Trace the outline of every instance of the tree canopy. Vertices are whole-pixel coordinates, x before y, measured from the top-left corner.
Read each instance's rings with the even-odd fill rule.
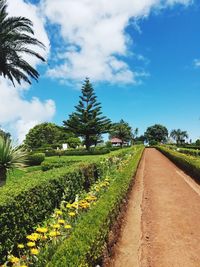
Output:
[[[162,125],[158,124],[155,124],[155,125],[148,127],[145,133],[144,134],[145,140],[149,142],[166,142],[167,140],[168,135],[168,131],[166,127]]]
[[[26,136],[24,143],[29,149],[35,149],[47,146],[57,146],[63,143],[67,143],[67,141],[70,137],[74,137],[74,134],[70,133],[71,132],[66,133],[63,128],[56,125],[52,123],[44,123],[37,125],[31,129],[30,130]]]
[[[79,102],[77,106],[75,106],[75,111],[70,115],[68,120],[63,121],[65,127],[67,131],[70,131],[77,135],[77,136],[82,137],[88,151],[92,143],[93,138],[104,133],[107,133],[110,127],[110,121],[106,116],[102,116],[101,105],[97,100],[94,90],[91,83],[90,84],[89,78],[86,78],[83,85]]]
[[[171,137],[175,140],[177,144],[180,144],[185,143],[185,139],[188,138],[188,134],[187,131],[183,131],[180,129],[173,129],[170,134]]]
[[[30,78],[37,80],[39,76],[39,74],[28,62],[24,60],[23,56],[26,54],[36,57],[43,61],[45,61],[43,57],[38,53],[33,50],[32,51],[32,47],[37,46],[44,48],[43,44],[35,38],[33,37],[34,33],[32,26],[33,26],[32,22],[28,19],[24,17],[8,17],[7,9],[7,5],[5,0],[1,0],[0,3],[0,75],[8,78],[14,85],[15,79],[19,84],[24,81],[31,84]]]
[[[133,137],[132,130],[131,126],[126,122],[122,119],[117,123],[113,123],[109,132],[110,134],[109,139],[110,137],[110,139],[115,137],[121,139],[122,141],[122,145],[126,142],[127,142],[131,141]]]

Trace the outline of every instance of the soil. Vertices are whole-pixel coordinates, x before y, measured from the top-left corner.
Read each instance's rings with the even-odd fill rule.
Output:
[[[122,221],[118,242],[113,246],[110,258],[105,261],[104,266],[109,267],[200,267],[200,186],[194,182],[191,177],[187,175],[177,167],[163,155],[155,149],[147,148],[144,153],[135,178],[135,183],[131,191],[126,212]]]

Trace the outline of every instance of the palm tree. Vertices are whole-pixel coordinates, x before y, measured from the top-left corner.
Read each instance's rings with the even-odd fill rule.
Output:
[[[121,146],[123,146],[124,143],[127,142],[131,141],[133,137],[132,130],[131,126],[126,122],[122,119],[117,123],[113,123],[109,132],[109,139],[114,138],[118,138],[122,140]]]
[[[182,144],[181,143],[185,142],[185,138],[188,138],[188,133],[185,131],[180,130],[182,129],[175,129],[171,131],[170,135],[175,141],[176,139],[176,143],[178,144]]]
[[[4,185],[5,185],[8,171],[17,168],[21,168],[25,166],[25,162],[27,157],[27,152],[16,146],[13,146],[10,137],[7,136],[5,137],[0,136],[0,187]]]
[[[24,81],[31,84],[30,77],[37,81],[39,77],[39,73],[27,62],[23,58],[23,54],[28,54],[36,57],[43,61],[45,61],[43,57],[38,53],[29,48],[29,46],[38,46],[44,48],[43,44],[35,38],[30,36],[35,34],[32,28],[33,24],[30,20],[24,17],[8,17],[7,8],[7,4],[6,0],[0,0],[0,75],[6,77],[14,84],[15,79],[19,84]]]

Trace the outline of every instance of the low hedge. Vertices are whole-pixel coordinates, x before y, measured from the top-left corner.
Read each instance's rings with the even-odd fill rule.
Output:
[[[28,164],[31,166],[36,166],[41,164],[45,159],[45,154],[43,153],[33,153],[35,154],[30,154],[27,159]]]
[[[74,199],[76,194],[84,190],[88,190],[88,187],[95,182],[98,178],[111,164],[108,167],[108,162],[112,162],[112,158],[116,155],[123,157],[128,152],[132,150],[125,150],[114,152],[110,155],[110,161],[102,161],[102,157],[89,163],[83,163],[67,167],[63,167],[58,169],[54,169],[43,173],[39,172],[34,174],[34,176],[30,173],[23,177],[25,179],[20,179],[20,183],[13,181],[4,187],[0,188],[0,224],[1,228],[0,235],[0,263],[5,260],[5,254],[12,248],[13,243],[20,242],[24,237],[24,236],[32,231],[34,226],[41,222],[50,215],[60,202],[64,193],[65,193],[67,202]]]
[[[199,183],[200,183],[200,160],[197,158],[180,153],[180,152],[169,149],[163,146],[157,146],[156,148],[166,156],[179,167],[185,171],[185,172],[191,176]]]
[[[50,262],[45,265],[47,267],[64,267],[68,266],[72,267],[83,266],[96,266],[100,261],[111,226],[119,213],[121,204],[126,195],[131,183],[133,175],[135,174],[138,164],[142,154],[143,148],[141,147],[135,151],[135,153],[127,167],[117,174],[110,186],[108,190],[91,210],[83,216],[76,226],[72,235],[59,246],[52,257]]]
[[[74,160],[65,161],[59,160],[61,161],[43,162],[41,165],[42,172],[43,171],[47,171],[51,169],[64,167],[65,165],[65,167],[70,166],[73,164],[80,162],[78,161],[72,161]]]

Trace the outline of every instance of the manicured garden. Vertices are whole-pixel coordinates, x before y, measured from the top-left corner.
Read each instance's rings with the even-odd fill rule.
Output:
[[[90,156],[56,157],[48,158],[46,163],[50,164],[63,163],[59,167],[57,166],[44,171],[31,169],[26,171],[26,173],[14,181],[14,176],[4,187],[0,188],[0,208],[1,212],[0,219],[1,228],[0,239],[1,244],[0,249],[2,263],[7,261],[15,266],[38,266],[46,266],[46,261],[50,261],[54,253],[54,262],[62,251],[65,255],[65,241],[67,249],[69,240],[74,240],[73,242],[83,242],[80,248],[80,259],[86,263],[94,262],[101,254],[103,245],[106,240],[110,225],[119,211],[120,204],[126,193],[133,175],[135,171],[144,146],[136,146],[132,148],[121,149],[102,156]],[[86,226],[92,229],[91,223],[95,220],[94,231],[89,232],[93,235],[88,239]],[[98,257],[90,253],[90,249],[94,248],[94,241],[97,246],[93,253],[98,253]],[[83,230],[83,241],[79,231]],[[78,232],[79,240],[75,240]],[[76,259],[70,259],[76,264]],[[100,227],[105,224],[104,230]],[[53,266],[63,266],[58,264]],[[90,223],[86,223],[89,219]]]

